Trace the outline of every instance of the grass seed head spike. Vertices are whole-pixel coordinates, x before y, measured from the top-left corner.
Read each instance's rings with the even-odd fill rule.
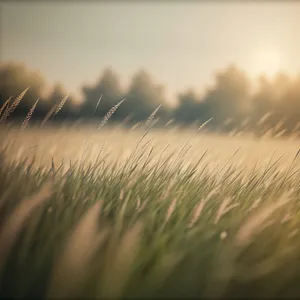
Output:
[[[100,124],[98,128],[98,129],[102,128],[115,112],[118,108],[125,100],[125,98],[123,99],[110,109],[106,115],[105,115]]]
[[[149,127],[147,126],[151,125],[151,123],[153,119],[162,105],[160,105],[151,113],[146,122],[145,127]]]
[[[212,120],[214,119],[212,118],[211,118],[205,122],[201,125],[199,127],[197,130],[198,133],[202,128],[203,128]]]
[[[188,225],[188,228],[192,228],[199,218],[201,214],[206,203],[205,201],[201,200],[197,205],[194,210],[193,216],[192,217]]]
[[[23,224],[30,215],[34,209],[41,205],[48,199],[51,194],[51,184],[48,182],[34,195],[29,198],[24,200],[18,205],[5,222],[5,226],[2,227],[0,231],[0,286],[1,284],[1,276],[7,259],[10,251],[18,235],[22,229]]]
[[[57,113],[58,115],[58,113],[63,107],[69,96],[68,94],[67,96],[62,99],[62,100],[58,105],[55,111],[53,116],[55,116]]]
[[[21,127],[21,131],[25,130],[25,129],[27,126],[30,120],[37,105],[39,101],[39,98],[34,104],[26,116],[23,122]]]
[[[56,110],[58,106],[58,104],[54,104],[48,112],[44,119],[43,119],[41,123],[41,127],[43,127],[50,118],[54,113]]]
[[[101,95],[96,105],[93,115],[95,116],[99,105],[103,96],[104,95]]]
[[[10,100],[11,102],[12,97],[8,98],[10,99],[7,99],[1,107],[0,110],[0,118],[2,114],[2,113],[6,111],[6,110],[9,106]]]
[[[4,121],[12,114],[19,104],[30,87],[27,87],[23,92],[19,94],[13,102],[5,111],[0,120],[0,122]]]

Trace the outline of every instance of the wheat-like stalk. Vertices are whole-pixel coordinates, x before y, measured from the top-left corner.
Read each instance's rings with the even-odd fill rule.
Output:
[[[145,127],[148,127],[151,123],[156,114],[162,105],[159,105],[150,115],[147,120],[145,124]]]
[[[194,213],[188,225],[188,228],[192,228],[198,219],[206,203],[205,201],[201,200],[195,208]]]
[[[58,113],[63,107],[66,102],[67,98],[68,100],[69,95],[65,97],[64,97],[60,103],[58,104],[56,109],[53,115],[54,117],[57,113],[58,115]]]
[[[45,117],[42,121],[40,127],[43,127],[46,123],[57,108],[58,105],[56,104],[54,104],[51,109],[50,109]]]
[[[11,99],[13,98],[11,97],[8,99],[7,99],[1,107],[0,110],[0,117],[4,111],[5,113],[5,111],[8,107]]]
[[[166,127],[173,123],[174,121],[174,119],[171,119],[163,126]]]
[[[260,120],[258,121],[258,125],[262,125],[272,114],[271,112],[267,112],[266,114],[262,116]]]
[[[103,95],[101,95],[96,105],[93,115],[95,116],[96,113],[99,105],[102,99]]]
[[[280,137],[286,132],[288,131],[285,129],[282,130],[275,135],[274,138],[276,139]]]
[[[131,127],[130,130],[130,131],[134,130],[140,126],[141,125],[141,121],[139,122],[138,122]]]
[[[98,246],[103,243],[108,233],[107,231],[104,231],[99,235],[97,222],[102,205],[102,201],[98,201],[95,205],[93,205],[83,217],[69,238],[61,254],[57,260],[54,266],[48,293],[48,298],[63,298],[74,297],[84,280],[86,275],[86,269],[91,258]]]
[[[10,106],[5,110],[3,115],[2,116],[0,120],[0,122],[4,121],[12,114],[19,104],[23,98],[27,91],[30,87],[27,87],[23,92],[19,94]]]
[[[221,218],[225,213],[226,209],[231,201],[232,199],[230,197],[226,197],[222,202],[217,212],[214,223],[217,224]]]
[[[165,219],[165,223],[167,223],[174,211],[176,206],[177,200],[177,198],[174,198],[172,202],[170,204],[168,208],[167,213]]]
[[[98,129],[102,128],[115,112],[118,108],[125,100],[125,98],[123,99],[110,109],[107,113],[103,118],[98,128]]]
[[[9,254],[9,252],[22,228],[23,224],[30,215],[34,209],[41,205],[48,199],[51,194],[50,184],[45,184],[36,195],[22,201],[7,219],[4,223],[4,225],[0,232],[0,280],[7,259]]]
[[[205,122],[201,125],[199,127],[197,130],[197,132],[198,132],[212,120],[214,119],[212,118],[211,118]]]
[[[194,210],[193,216],[192,217],[188,225],[188,228],[192,228],[199,218],[204,207],[207,202],[211,197],[213,195],[217,192],[217,189],[213,189],[207,196],[198,203]]]
[[[23,122],[21,127],[21,131],[25,130],[25,129],[27,126],[30,120],[37,105],[39,101],[39,98],[34,104],[26,116]]]
[[[284,193],[280,198],[279,200],[269,204],[268,206],[265,206],[257,211],[248,218],[245,221],[241,226],[239,230],[236,235],[235,240],[237,245],[244,245],[252,240],[252,238],[257,231],[270,216],[279,208],[285,204],[290,200],[290,196],[288,193]]]

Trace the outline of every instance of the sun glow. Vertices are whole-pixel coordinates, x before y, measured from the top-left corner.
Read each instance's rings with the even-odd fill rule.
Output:
[[[252,66],[250,66],[250,67],[256,75],[260,74],[264,74],[268,76],[272,77],[278,73],[279,72],[284,70],[285,69],[283,56],[282,56],[280,52],[275,50],[276,49],[266,49],[264,50],[258,51],[256,56],[253,59]]]

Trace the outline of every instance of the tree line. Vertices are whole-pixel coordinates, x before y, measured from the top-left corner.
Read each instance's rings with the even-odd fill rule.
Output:
[[[159,119],[158,124],[164,124],[170,120],[183,126],[189,126],[193,124],[201,124],[209,120],[207,127],[212,130],[225,131],[231,131],[235,130],[256,132],[258,134],[268,133],[285,135],[297,132],[300,127],[300,76],[291,77],[284,73],[279,73],[271,79],[263,75],[257,78],[257,86],[253,88],[253,81],[249,77],[246,72],[233,65],[215,72],[214,82],[211,86],[205,87],[201,96],[191,89],[182,92],[177,95],[177,105],[173,107],[166,101],[164,85],[156,83],[146,70],[137,71],[126,89],[121,88],[120,79],[116,71],[111,68],[106,68],[94,85],[85,85],[81,87],[83,101],[78,105],[74,96],[70,95],[63,108],[51,121],[76,120],[90,121],[101,118],[115,105],[122,99],[126,99],[110,119],[114,122],[120,122],[125,120],[130,124],[143,121],[161,104],[158,115]],[[49,110],[63,99],[67,94],[60,82],[53,86],[49,92],[49,85],[41,73],[29,70],[26,65],[19,63],[3,63],[0,67],[0,106],[11,96],[15,97],[29,86],[28,91],[10,118],[14,119],[23,118],[28,112],[37,99],[40,99],[34,113],[32,120],[38,120],[43,119]]]

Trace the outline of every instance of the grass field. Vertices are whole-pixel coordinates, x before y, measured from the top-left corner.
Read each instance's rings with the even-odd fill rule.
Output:
[[[98,131],[93,128],[49,127],[42,129],[30,127],[21,132],[15,126],[9,130],[1,127],[0,189],[0,297],[23,298],[66,298],[77,297],[106,299],[111,298],[177,298],[280,297],[287,298],[300,296],[300,240],[299,231],[300,221],[298,141],[267,139],[256,140],[246,136],[230,137],[173,128],[161,130],[126,129],[119,127],[104,127]]]

